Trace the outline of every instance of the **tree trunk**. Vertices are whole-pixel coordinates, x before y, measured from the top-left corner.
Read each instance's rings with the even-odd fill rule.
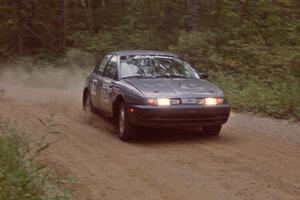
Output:
[[[16,0],[15,2],[16,10],[17,27],[17,38],[18,54],[19,56],[23,56],[24,54],[24,46],[23,29],[23,17],[21,11],[22,7],[21,2],[20,0]]]
[[[201,0],[188,0],[188,6],[190,14],[190,29],[193,31],[199,31],[201,27],[200,26],[200,12]]]
[[[215,24],[216,30],[219,30],[216,35],[215,41],[215,45],[216,51],[219,51],[220,47],[222,43],[222,40],[220,32],[220,20],[221,8],[222,0],[215,0],[216,10]]]
[[[90,32],[91,35],[95,35],[93,34],[95,33],[94,28],[93,13],[91,0],[81,0],[82,8],[83,6],[84,10],[85,13],[88,26],[88,28]]]
[[[63,18],[62,23],[62,31],[61,38],[62,36],[61,41],[61,48],[64,49],[65,49],[66,45],[66,32],[67,16],[67,0],[62,0],[62,14]]]

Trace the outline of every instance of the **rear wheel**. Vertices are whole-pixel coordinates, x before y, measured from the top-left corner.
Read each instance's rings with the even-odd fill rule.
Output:
[[[210,135],[219,135],[220,131],[221,131],[222,125],[216,125],[212,126],[204,126],[202,127],[205,133],[209,134]]]
[[[129,141],[133,139],[134,139],[135,134],[136,130],[136,127],[132,124],[130,122],[128,116],[128,114],[125,103],[123,102],[122,101],[119,107],[118,120],[118,128],[119,138],[124,141]]]

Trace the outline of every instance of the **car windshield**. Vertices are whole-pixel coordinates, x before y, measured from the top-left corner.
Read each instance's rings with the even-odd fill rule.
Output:
[[[121,56],[120,62],[121,64],[121,78],[199,78],[198,74],[189,64],[184,61],[172,56],[150,55],[136,55],[134,56]]]

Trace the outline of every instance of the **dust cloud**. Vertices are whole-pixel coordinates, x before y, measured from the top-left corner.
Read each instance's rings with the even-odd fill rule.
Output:
[[[81,68],[75,65],[60,63],[60,65],[34,61],[29,59],[30,60],[20,60],[16,62],[6,63],[2,63],[0,66],[0,101],[9,101],[10,99],[17,100],[24,102],[45,103],[62,103],[69,106],[76,105],[80,107],[82,91],[85,79],[91,68],[91,66],[86,66],[85,68]]]

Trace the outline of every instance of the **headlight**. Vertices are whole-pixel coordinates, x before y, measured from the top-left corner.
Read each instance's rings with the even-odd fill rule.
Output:
[[[224,102],[224,98],[205,98],[204,100],[204,104],[207,105],[214,105],[223,104]]]
[[[157,99],[157,105],[164,106],[169,106],[171,104],[170,99],[160,98],[162,99]]]
[[[150,99],[148,99],[148,103],[152,105],[164,106],[175,105],[180,104],[181,102],[181,100],[180,99],[172,98],[173,99],[165,98],[160,98],[156,99],[152,98]]]
[[[172,99],[166,98],[157,98],[159,99],[153,98],[149,98],[151,99],[147,99],[148,103],[148,104],[153,105],[160,106],[164,106],[177,105],[182,103],[181,99],[177,98],[170,98]],[[210,97],[206,98],[198,99],[193,102],[199,104],[203,105],[207,105],[209,106],[223,104],[224,102],[224,98],[218,97],[216,98]]]

